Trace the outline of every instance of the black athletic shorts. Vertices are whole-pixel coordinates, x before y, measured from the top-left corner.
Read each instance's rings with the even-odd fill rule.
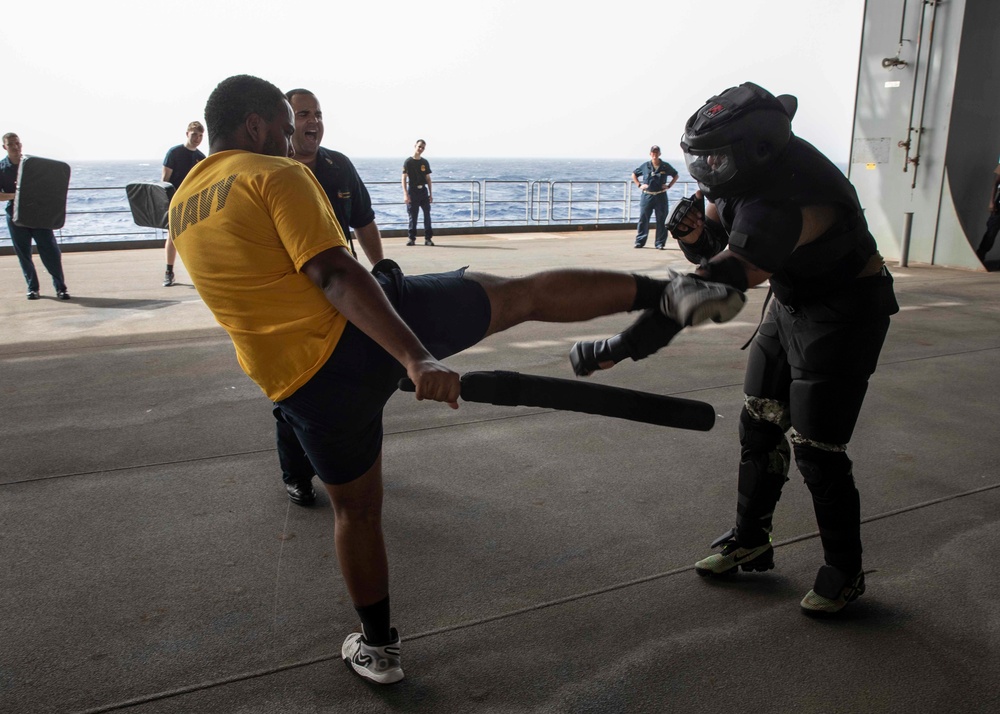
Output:
[[[321,480],[330,484],[344,484],[359,478],[371,468],[381,451],[383,434],[382,409],[406,374],[402,365],[369,337],[349,323],[329,360],[309,381],[290,396],[275,405],[275,416],[292,426],[305,452]],[[375,275],[391,304],[435,358],[442,359],[475,345],[485,336],[491,317],[490,302],[482,286],[464,277],[465,268],[451,272],[406,277],[397,269]]]

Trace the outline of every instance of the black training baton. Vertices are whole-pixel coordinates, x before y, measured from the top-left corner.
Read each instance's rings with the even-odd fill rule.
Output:
[[[579,381],[529,375],[508,371],[466,372],[461,378],[461,396],[463,400],[505,406],[526,406],[550,408],[606,416],[683,429],[707,431],[714,427],[715,411],[713,406],[704,402]],[[402,391],[413,392],[416,388],[410,379],[404,377],[398,384]]]

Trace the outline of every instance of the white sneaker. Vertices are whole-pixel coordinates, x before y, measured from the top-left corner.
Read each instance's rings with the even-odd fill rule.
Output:
[[[345,640],[342,647],[342,657],[346,665],[359,675],[379,684],[389,684],[400,681],[404,678],[400,657],[400,639],[397,630],[393,627],[390,632],[394,641],[382,646],[371,646],[364,639],[361,633],[352,633]]]

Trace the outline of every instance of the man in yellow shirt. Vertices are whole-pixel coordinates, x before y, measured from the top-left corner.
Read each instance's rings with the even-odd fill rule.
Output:
[[[557,270],[511,279],[460,270],[435,275],[405,276],[395,266],[369,274],[351,254],[328,199],[310,169],[289,158],[295,125],[291,108],[278,87],[256,77],[238,75],[222,81],[208,99],[205,114],[210,140],[210,156],[195,166],[171,201],[170,233],[199,294],[232,339],[240,365],[277,406],[276,417],[290,423],[329,494],[335,514],[335,542],[339,565],[364,630],[346,637],[341,656],[361,676],[384,685],[402,679],[398,634],[390,625],[387,558],[381,525],[382,488],[382,409],[404,375],[416,385],[416,398],[445,402],[455,409],[460,392],[459,374],[437,361],[474,345],[487,336],[528,320],[560,322],[585,321],[601,315],[660,307],[668,282],[611,271]],[[733,316],[718,295],[705,296],[696,285],[686,304],[721,322]],[[682,324],[691,323],[668,306],[659,308]]]

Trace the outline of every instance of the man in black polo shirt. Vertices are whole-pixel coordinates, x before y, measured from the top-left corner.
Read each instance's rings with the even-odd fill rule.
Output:
[[[169,149],[164,159],[162,168],[161,181],[171,183],[176,191],[192,168],[207,157],[197,148],[203,140],[205,130],[200,121],[191,121],[187,127],[185,143]],[[168,234],[165,245],[166,270],[163,283],[164,288],[174,284],[174,278],[173,265],[176,258],[176,250],[172,240]]]
[[[407,245],[414,245],[416,237],[416,223],[419,210],[423,209],[424,223],[425,245],[433,247],[430,211],[430,205],[433,201],[432,196],[432,190],[431,169],[426,159],[422,158],[422,154],[426,147],[425,141],[421,139],[416,142],[413,156],[406,159],[403,164],[402,183],[405,201],[409,217]]]
[[[285,95],[292,107],[295,120],[295,132],[292,138],[293,158],[310,168],[329,199],[345,236],[350,240],[351,228],[370,264],[376,265],[384,256],[379,228],[376,223],[369,192],[349,158],[343,154],[321,146],[324,134],[323,114],[319,101],[310,90],[298,88],[288,91]],[[276,409],[277,425],[277,449],[283,478],[289,498],[296,504],[309,505],[315,501],[315,492],[311,483],[314,471],[291,427],[282,421]],[[351,241],[351,252],[357,256]]]
[[[370,263],[374,265],[384,257],[380,233],[377,225],[368,190],[348,157],[341,153],[320,146],[324,135],[323,115],[319,101],[311,91],[299,88],[288,91],[285,95],[292,107],[295,117],[295,133],[291,139],[295,154],[293,158],[311,169],[330,200],[337,218],[345,235],[350,242],[352,229]]]

